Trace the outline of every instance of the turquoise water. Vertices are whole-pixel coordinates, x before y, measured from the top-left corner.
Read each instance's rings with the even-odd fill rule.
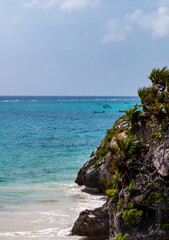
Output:
[[[118,111],[131,107],[138,102],[138,97],[0,97],[0,187],[0,193],[1,197],[0,202],[0,207],[3,208],[5,202],[9,202],[15,204],[20,200],[31,201],[31,199],[26,199],[24,189],[29,185],[46,183],[51,182],[73,182],[79,169],[89,158],[90,154],[99,143],[106,133],[106,129],[110,129],[116,119],[124,113]],[[8,191],[4,186],[8,187],[13,185],[18,186],[22,185],[22,190]],[[112,108],[106,109],[102,108],[104,104],[109,104]],[[94,113],[93,111],[105,111],[105,113]]]
[[[82,238],[69,236],[73,224],[79,213],[87,208],[90,209],[101,206],[105,200],[100,196],[88,194],[81,190],[74,182],[78,171],[89,158],[92,151],[94,150],[105,135],[107,129],[111,128],[113,124],[123,113],[118,111],[123,111],[139,102],[138,97],[0,97],[0,205],[0,239],[5,240],[28,240],[32,239],[41,240],[45,239],[70,240],[78,240]],[[103,109],[105,104],[109,104],[110,108]],[[100,112],[105,111],[104,113],[94,113],[94,111]]]

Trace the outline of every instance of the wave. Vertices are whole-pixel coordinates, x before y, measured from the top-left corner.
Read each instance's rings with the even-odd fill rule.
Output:
[[[60,102],[106,102],[129,101],[136,101],[138,100],[137,96],[136,98],[133,97],[132,99],[131,97],[127,98],[128,97],[124,98],[123,97],[121,98],[116,97],[118,98],[105,97],[107,98],[102,97],[98,98],[100,97],[93,98],[93,97],[80,98],[82,97],[76,98],[59,98],[55,97],[57,98],[44,98],[30,99],[26,98],[14,99],[0,99],[0,102],[4,103],[8,103],[27,102]]]
[[[139,99],[137,98],[97,98],[91,99],[93,98],[89,99],[91,98],[82,99],[78,98],[80,99],[61,99],[51,100],[51,101],[66,102],[92,102],[99,101],[103,102],[112,101],[135,101]]]
[[[10,100],[4,99],[6,100],[0,100],[0,102],[8,103],[9,102],[10,103],[15,102],[13,103],[20,102],[36,102],[38,101],[34,99],[32,100],[24,100],[18,99],[14,100]]]
[[[20,100],[19,99],[13,100],[9,100],[5,99],[7,100],[1,100],[0,102],[20,102]]]
[[[38,240],[47,239],[65,239],[76,240],[80,238],[76,236],[70,236],[71,231],[71,227],[59,230],[57,229],[59,228],[49,228],[41,230],[33,231],[27,231],[9,232],[3,233],[2,231],[0,234],[0,238],[3,237],[3,240],[7,240],[10,238],[19,240],[24,238],[26,240],[34,239]]]
[[[10,237],[14,239],[23,239],[23,236],[25,240],[26,238],[24,237],[28,237],[30,239],[34,239],[36,236],[36,239],[40,239],[43,238],[44,240],[46,236],[47,238],[45,239],[53,239],[54,236],[56,239],[58,228],[48,228],[50,229],[46,229],[37,231],[24,231],[12,232],[8,232],[4,233],[2,232],[1,231],[0,236],[4,237],[5,240],[5,237]]]
[[[73,224],[77,218],[80,212],[86,209],[93,209],[102,205],[105,201],[102,195],[97,192],[97,189],[93,189],[93,193],[91,195],[84,187],[80,187],[73,183],[63,182],[65,183],[57,183],[53,182],[42,188],[39,190],[44,192],[44,189],[48,186],[48,190],[52,190],[52,192],[55,192],[55,198],[57,196],[59,200],[54,203],[49,201],[44,201],[43,203],[35,201],[35,202],[31,204],[7,206],[7,212],[4,207],[5,221],[4,219],[4,215],[0,213],[0,225],[2,221],[2,227],[5,226],[5,230],[0,232],[0,239],[7,240],[10,238],[20,240],[31,240],[35,239],[38,240],[47,239],[52,240],[56,239],[61,240],[78,240],[81,238],[74,236],[70,236],[70,232],[72,228]],[[50,195],[51,198],[51,194],[45,190],[46,197]],[[13,219],[17,221],[17,226],[13,223]],[[25,227],[29,221],[29,227]],[[61,199],[57,194],[61,195],[62,195]],[[38,186],[36,184],[36,189]],[[32,186],[28,186],[31,188]]]
[[[72,100],[68,99],[70,100],[66,99],[59,99],[55,101],[58,102],[56,101],[61,102],[94,102],[98,101],[102,102],[106,102],[121,101],[136,101],[137,99],[132,98],[134,99],[127,98],[129,99],[125,98],[127,99],[70,99]]]
[[[121,99],[119,99],[94,99],[94,101],[117,101]]]

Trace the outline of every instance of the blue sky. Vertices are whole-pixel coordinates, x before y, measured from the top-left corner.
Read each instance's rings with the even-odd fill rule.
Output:
[[[140,0],[142,1],[131,0],[62,0],[0,0],[0,91],[0,95],[106,95],[110,96],[131,95],[137,95],[137,88],[151,84],[147,77],[150,73],[152,68],[160,68],[169,63],[169,0]]]

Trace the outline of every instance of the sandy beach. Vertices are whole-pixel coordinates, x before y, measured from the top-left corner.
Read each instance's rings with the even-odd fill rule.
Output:
[[[0,237],[1,240],[8,240],[12,239],[19,240],[23,239],[26,240],[34,239],[38,240],[47,239],[55,239],[60,240],[64,239],[77,240],[82,238],[74,236],[70,236],[70,232],[74,222],[77,218],[79,214],[82,210],[89,209],[93,209],[100,206],[104,203],[105,199],[101,194],[93,192],[92,194],[86,192],[83,187],[79,187],[73,183],[71,184],[54,184],[56,188],[59,188],[59,190],[65,192],[65,199],[56,199],[57,197],[51,189],[49,196],[53,195],[52,198],[47,198],[34,203],[35,204],[24,205],[6,206],[3,211],[0,215],[0,224],[1,228]]]

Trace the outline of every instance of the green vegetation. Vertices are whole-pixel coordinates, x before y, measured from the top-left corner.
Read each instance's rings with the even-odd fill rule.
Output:
[[[112,171],[117,171],[120,173],[124,173],[124,172],[126,169],[126,164],[132,161],[137,159],[140,154],[141,149],[141,145],[140,141],[132,136],[128,136],[130,137],[119,139],[117,139],[116,143],[110,150],[113,155],[112,164]]]
[[[139,223],[143,214],[143,211],[141,210],[133,209],[129,209],[131,210],[127,210],[123,211],[122,215],[122,219],[123,219],[125,223],[129,224],[133,225],[131,224],[135,224]]]
[[[169,118],[169,70],[165,67],[161,69],[154,69],[149,77],[152,83],[150,87],[144,87],[138,90],[141,101],[141,105],[136,104],[132,109],[126,110],[124,115],[117,120],[112,128],[108,130],[106,135],[96,152],[93,166],[96,170],[101,166],[105,165],[111,179],[106,183],[107,175],[103,179],[103,184],[105,188],[105,192],[110,200],[110,209],[113,209],[112,215],[118,213],[122,214],[121,219],[118,223],[122,232],[115,237],[115,240],[124,240],[129,238],[129,234],[123,234],[130,231],[132,225],[139,224],[144,220],[144,226],[139,230],[142,234],[142,230],[148,231],[151,228],[158,227],[157,230],[165,230],[168,234],[169,230],[169,225],[168,221],[166,222],[169,213],[168,208],[169,195],[168,194],[168,177],[161,174],[155,165],[155,158],[159,156],[159,161],[161,161],[160,158],[166,159],[168,152]],[[113,236],[117,232],[118,226],[114,226]],[[104,158],[106,161],[99,164]],[[130,238],[134,238],[132,232]],[[159,155],[157,152],[159,149]]]
[[[138,94],[141,100],[142,105],[144,112],[145,112],[154,116],[158,121],[159,122],[164,120],[165,121],[168,119],[169,115],[169,71],[166,66],[161,69],[153,69],[149,77],[152,83],[152,87],[145,87],[141,89],[138,90]]]
[[[159,132],[156,131],[152,133],[151,136],[150,141],[153,142],[158,136],[159,138]]]
[[[112,201],[114,199],[116,195],[117,189],[108,189],[106,190],[106,194]]]
[[[117,185],[120,175],[117,170],[114,174],[112,179],[107,182],[107,188],[116,188],[117,186]]]
[[[112,138],[117,136],[120,133],[126,130],[124,129],[126,128],[121,128],[118,130],[116,130],[116,126],[120,123],[119,122],[123,120],[123,115],[121,118],[117,120],[111,129],[107,130],[107,133],[103,140],[102,145],[101,147],[97,149],[96,153],[97,157],[97,159],[94,159],[92,163],[91,164],[91,165],[95,165],[98,162],[102,161],[106,156],[108,152],[108,151],[107,147],[110,142],[111,142]]]
[[[119,212],[121,207],[122,207],[124,203],[124,199],[122,198],[118,200],[120,201],[117,202],[117,211]]]
[[[107,146],[105,143],[101,148],[97,150],[97,156],[99,156],[99,161],[102,161],[103,159],[107,154],[108,153]]]
[[[116,235],[118,236],[115,237],[115,240],[127,240],[129,238],[129,234],[122,235],[124,234],[120,233]]]
[[[152,183],[148,183],[146,186],[147,189],[153,189],[154,188],[154,184]]]
[[[166,130],[167,125],[167,121],[169,121],[169,71],[166,66],[161,69],[153,69],[149,77],[150,81],[151,79],[152,86],[140,88],[138,92],[141,102],[141,107],[137,104],[131,109],[125,110],[125,114],[116,121],[114,125],[111,129],[107,130],[107,134],[102,142],[102,147],[98,148],[95,155],[97,156],[90,165],[94,168],[98,169],[97,163],[102,161],[107,155],[108,151],[111,151],[114,155],[114,159],[112,163],[114,173],[117,170],[123,173],[126,166],[126,161],[132,161],[134,157],[136,159],[140,154],[140,140],[136,137],[140,130],[142,125],[146,124],[153,127],[153,132],[148,132],[147,138],[149,139],[150,143],[153,143],[157,138],[161,138],[161,130]],[[113,137],[117,137],[120,132],[125,132],[128,134],[128,138],[125,138],[117,140],[117,145],[116,143],[111,150],[108,145],[109,145]],[[155,127],[156,121],[159,123],[158,128]],[[125,121],[130,123],[130,127],[128,124],[124,125]],[[120,127],[118,126],[123,125]]]
[[[168,230],[169,228],[169,223],[166,223],[162,225],[162,229],[164,230]]]
[[[133,186],[133,182],[131,180],[129,187],[127,188],[131,191]]]
[[[129,204],[125,207],[128,209],[132,209],[134,204],[132,203],[127,203]]]
[[[132,126],[136,126],[138,123],[140,119],[140,114],[142,113],[140,109],[139,111],[139,107],[137,103],[132,109],[130,108],[129,110],[125,110],[126,116],[127,116],[127,120],[129,120]]]
[[[151,192],[149,196],[146,200],[146,204],[156,203],[157,204],[163,201],[164,201],[163,194],[162,192]]]
[[[131,109],[126,110],[124,115],[117,120],[111,129],[107,130],[107,134],[95,152],[90,162],[90,166],[96,170],[101,170],[96,172],[96,176],[98,187],[103,190],[110,200],[108,204],[108,211],[111,221],[116,220],[116,224],[111,225],[111,234],[118,240],[135,239],[148,234],[149,229],[156,230],[155,234],[163,230],[168,234],[169,232],[169,225],[168,220],[169,212],[168,203],[169,205],[168,174],[168,165],[166,160],[168,155],[169,125],[169,70],[165,67],[161,69],[154,69],[149,77],[153,85],[137,90],[141,100],[141,106],[137,104]],[[135,224],[137,227],[139,237],[131,230]],[[85,167],[85,179],[89,171],[86,175],[86,164]],[[121,233],[117,234],[120,228]],[[161,163],[160,168],[157,167]],[[130,233],[130,236],[126,232]]]

